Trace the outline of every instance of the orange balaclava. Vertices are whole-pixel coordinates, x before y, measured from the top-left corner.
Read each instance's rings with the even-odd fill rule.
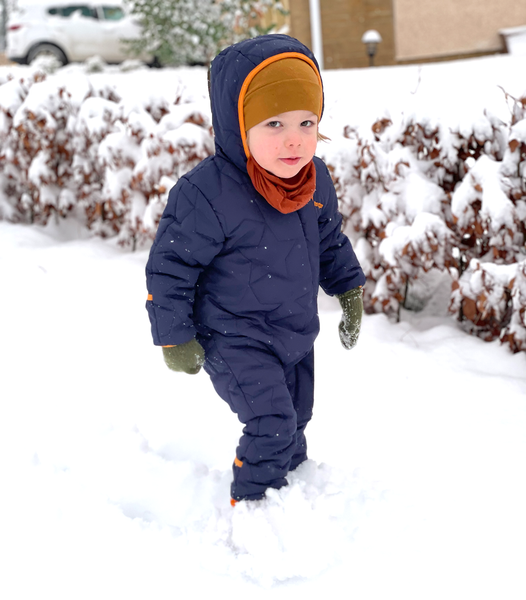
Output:
[[[243,100],[244,134],[255,125],[275,115],[294,110],[307,110],[321,117],[322,109],[322,88],[320,76],[313,63],[302,58],[299,54],[298,57],[286,57],[275,60],[257,72],[248,85]],[[246,142],[245,149],[248,155],[247,170],[255,188],[274,208],[285,214],[298,210],[304,206],[312,199],[316,186],[316,173],[313,161],[303,167],[297,175],[290,179],[282,179],[263,169],[249,154]]]

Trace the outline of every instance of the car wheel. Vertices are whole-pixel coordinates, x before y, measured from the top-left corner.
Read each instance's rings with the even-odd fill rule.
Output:
[[[162,68],[162,64],[157,56],[154,56],[151,62],[147,63],[147,65],[149,68],[158,69]]]
[[[37,58],[44,56],[51,56],[56,58],[62,65],[66,65],[68,62],[67,58],[65,54],[61,49],[56,46],[52,44],[46,43],[42,43],[35,46],[30,50],[28,54],[27,59],[28,65],[32,62]]]

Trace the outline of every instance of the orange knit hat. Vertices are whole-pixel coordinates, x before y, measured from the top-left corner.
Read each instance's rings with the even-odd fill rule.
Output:
[[[306,61],[298,58],[284,58],[271,63],[254,76],[248,87],[243,103],[245,131],[265,120],[281,113],[296,110],[308,110],[321,117],[322,105],[322,91],[318,74],[314,70]]]

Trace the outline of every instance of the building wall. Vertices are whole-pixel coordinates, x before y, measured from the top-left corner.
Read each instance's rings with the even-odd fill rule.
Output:
[[[289,8],[290,35],[298,39],[310,48],[312,48],[310,26],[310,19],[309,0],[288,0]]]
[[[526,25],[526,0],[394,0],[394,26],[396,42],[396,57],[398,61],[415,60],[421,58],[432,58],[482,53],[498,52],[504,50],[498,30],[502,28]]]
[[[329,69],[334,68],[367,67],[369,63],[364,44],[360,41],[363,33],[370,29],[376,29],[381,34],[383,41],[379,46],[375,64],[389,65],[395,63],[393,16],[392,0],[320,0],[320,7],[323,35],[324,68]],[[309,0],[289,0],[291,35],[299,39],[309,47],[312,47],[310,31]]]
[[[375,58],[375,65],[388,65],[400,63],[450,59],[505,51],[503,41],[498,33],[499,29],[526,25],[526,0],[319,0],[323,30],[324,68],[351,68],[368,66],[368,58],[360,38],[367,29],[377,29],[383,38]],[[290,15],[290,34],[312,48],[310,31],[309,0],[288,0]]]

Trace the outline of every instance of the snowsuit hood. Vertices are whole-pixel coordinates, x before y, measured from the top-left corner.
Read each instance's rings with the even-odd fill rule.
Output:
[[[298,40],[285,35],[273,34],[258,37],[243,41],[224,50],[212,61],[209,74],[211,107],[216,148],[216,153],[225,157],[243,171],[246,171],[247,153],[243,123],[243,96],[252,77],[267,63],[280,58],[293,57],[303,59],[311,65],[319,76],[319,66],[312,52]]]

